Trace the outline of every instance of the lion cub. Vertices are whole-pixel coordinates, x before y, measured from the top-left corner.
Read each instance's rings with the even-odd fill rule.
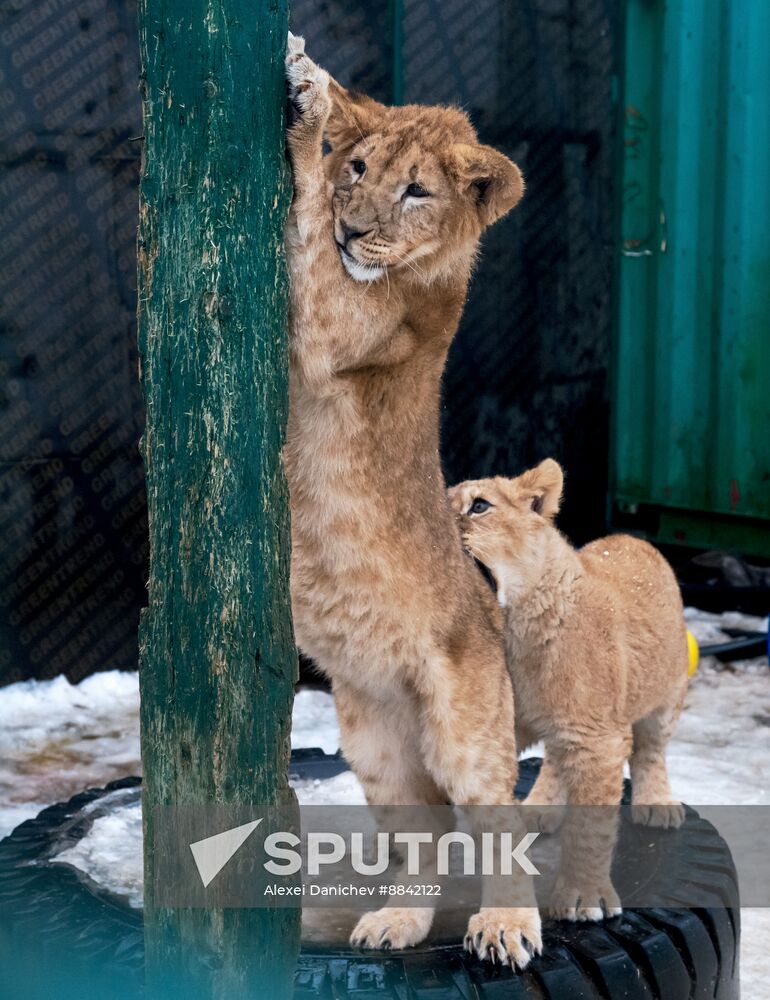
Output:
[[[621,797],[624,761],[629,758],[633,785],[632,814],[635,821],[651,825],[678,827],[684,816],[683,807],[672,797],[665,762],[665,748],[681,709],[687,685],[688,655],[682,604],[676,580],[668,564],[650,544],[626,535],[609,536],[576,551],[553,524],[562,493],[563,471],[550,458],[514,479],[496,478],[464,482],[448,491],[468,549],[493,575],[505,621],[506,656],[515,694],[517,747],[541,740],[546,743],[542,771],[526,803],[534,805],[616,805]],[[620,911],[609,877],[609,858],[604,865],[572,878],[585,884],[561,886],[556,914],[574,919],[600,919],[603,914]],[[556,827],[559,810],[541,812],[542,828]],[[582,898],[567,906],[563,899],[572,892]]]

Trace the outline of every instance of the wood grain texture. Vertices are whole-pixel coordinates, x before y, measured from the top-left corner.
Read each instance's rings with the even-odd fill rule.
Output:
[[[294,910],[170,910],[154,906],[151,876],[156,839],[154,806],[172,803],[292,803],[287,781],[292,699],[297,666],[290,611],[288,497],[280,459],[287,413],[287,288],[282,230],[290,194],[284,147],[284,56],[288,18],[286,0],[142,0],[139,5],[144,131],[139,238],[139,316],[141,375],[147,413],[143,447],[147,478],[151,554],[149,601],[140,625],[146,893],[145,907],[150,965],[156,969],[187,968],[186,990],[193,987],[203,996],[287,996],[299,938],[299,913]],[[171,995],[182,995],[181,979]]]

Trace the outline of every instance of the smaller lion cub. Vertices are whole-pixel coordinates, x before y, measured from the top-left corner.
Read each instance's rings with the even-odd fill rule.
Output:
[[[448,490],[468,551],[492,573],[503,612],[507,663],[513,682],[516,712],[516,739],[519,750],[541,739],[545,744],[544,764],[526,803],[536,806],[618,805],[621,796],[624,762],[629,759],[632,779],[632,818],[638,823],[677,828],[685,817],[683,807],[672,798],[664,753],[685,697],[688,674],[687,642],[680,591],[670,566],[652,546],[629,535],[612,535],[575,550],[553,524],[561,500],[564,472],[555,461],[548,459],[514,479],[494,478],[464,482]],[[610,858],[565,862],[563,846],[561,883],[555,888],[553,914],[572,919],[598,919],[621,910],[609,876]],[[554,830],[560,820],[560,809],[541,810],[540,828]],[[590,839],[595,831],[584,829],[575,836]],[[611,856],[612,834],[606,848]]]

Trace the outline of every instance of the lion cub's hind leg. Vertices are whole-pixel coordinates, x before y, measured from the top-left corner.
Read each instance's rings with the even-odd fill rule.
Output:
[[[390,833],[409,829],[413,820],[427,826],[432,816],[431,806],[446,806],[447,794],[438,786],[422,764],[419,744],[420,718],[416,703],[409,697],[396,698],[388,711],[377,701],[347,684],[336,681],[334,687],[343,753],[363,787],[368,805],[373,809],[379,831]],[[381,949],[402,949],[416,946],[429,934],[435,911],[431,906],[399,906],[405,896],[392,895],[385,907],[361,915],[349,939],[354,947]],[[432,869],[424,865],[417,882],[433,883]],[[408,884],[410,880],[402,871],[396,881]]]
[[[645,825],[667,828],[678,828],[684,820],[685,812],[681,803],[674,799],[669,782],[665,758],[666,747],[679,713],[677,708],[652,713],[633,725],[633,750],[630,760],[630,767],[632,783],[632,818],[634,822]]]
[[[555,833],[563,822],[567,795],[566,786],[553,763],[552,757],[546,747],[544,758],[537,780],[524,801],[527,822],[540,832],[546,834]]]
[[[468,809],[466,816],[477,837],[485,831],[496,835],[497,844],[503,831],[516,843],[527,834],[520,809],[514,805],[513,792],[517,773],[512,691],[501,650],[493,636],[478,632],[466,636],[468,646],[456,652],[452,659],[441,653],[426,662],[423,680],[427,707],[422,716],[421,739],[425,763],[440,785],[446,788],[454,806]],[[541,921],[531,877],[518,865],[513,865],[510,875],[483,879],[481,909],[469,918],[464,943],[466,950],[480,959],[522,969],[542,950]]]

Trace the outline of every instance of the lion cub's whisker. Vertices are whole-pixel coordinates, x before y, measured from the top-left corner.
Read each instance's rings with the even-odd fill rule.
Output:
[[[400,255],[396,250],[391,250],[391,253],[401,262],[405,264],[415,272],[419,276],[423,278],[425,277],[425,272],[413,261],[406,256]]]

